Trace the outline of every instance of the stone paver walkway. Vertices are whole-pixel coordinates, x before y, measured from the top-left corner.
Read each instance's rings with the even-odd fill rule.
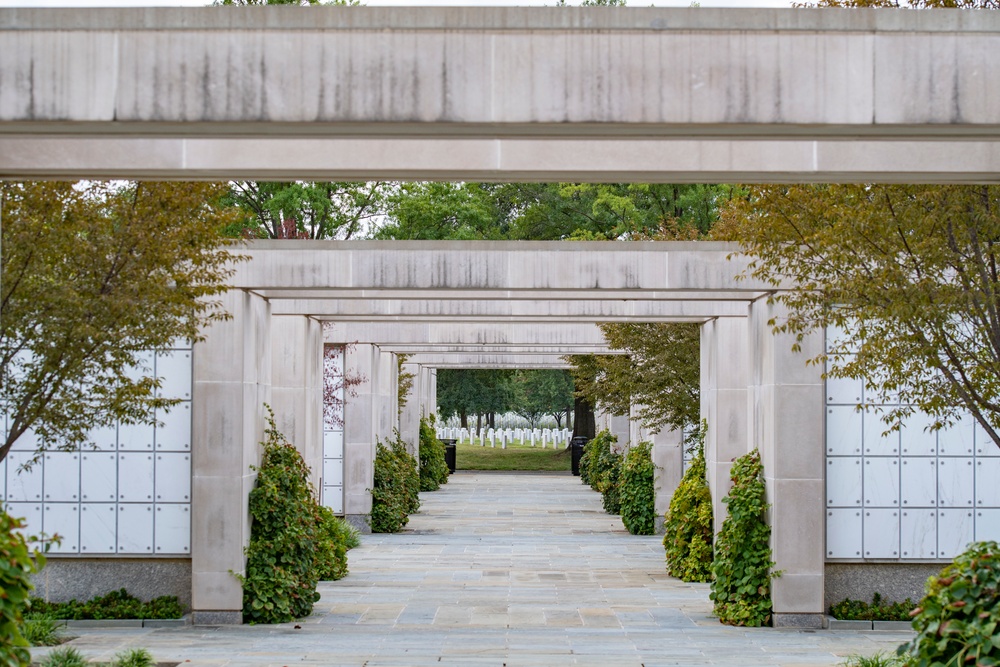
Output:
[[[422,494],[423,507],[402,534],[365,536],[361,547],[350,552],[350,575],[342,581],[321,584],[322,597],[312,616],[297,625],[87,630],[71,643],[91,658],[107,658],[128,646],[146,646],[159,661],[177,660],[187,667],[234,665],[354,665],[358,666],[489,665],[494,667],[584,665],[599,667],[675,665],[782,666],[839,664],[845,655],[895,649],[909,634],[871,632],[752,629],[725,627],[712,617],[707,584],[685,584],[665,575],[661,538],[629,536],[618,519],[602,512],[599,495],[566,474],[459,473],[439,492]]]

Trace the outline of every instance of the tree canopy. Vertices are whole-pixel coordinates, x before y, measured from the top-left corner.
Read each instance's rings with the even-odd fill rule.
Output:
[[[563,419],[573,407],[573,378],[567,371],[547,369],[522,369],[515,372],[512,411],[528,420],[533,429],[543,415],[551,415],[561,428]]]
[[[18,438],[31,428],[43,445],[74,446],[86,441],[90,429],[122,421],[127,423],[152,422],[154,408],[165,408],[176,402],[154,395],[159,381],[136,372],[141,351],[169,349],[175,339],[200,340],[203,325],[226,316],[212,296],[224,291],[233,266],[219,230],[234,220],[235,211],[219,204],[225,185],[201,183],[142,183],[123,185],[103,183],[24,183],[0,182],[0,214],[2,218],[2,282],[0,286],[0,401],[7,407],[8,433],[0,448],[1,461]]]
[[[875,185],[754,186],[746,198],[734,200],[726,211],[717,235],[739,240],[752,259],[749,273],[774,285],[794,288],[776,293],[773,299],[788,308],[788,316],[772,323],[777,330],[800,336],[832,325],[846,333],[829,341],[828,376],[865,379],[867,403],[884,403],[883,418],[894,429],[919,410],[934,417],[933,429],[953,423],[966,410],[997,443],[1000,420],[1000,187],[983,185]],[[826,354],[812,360],[821,364]]]
[[[696,426],[699,420],[700,334],[698,324],[641,323],[605,323],[599,325],[611,349],[625,352],[618,355],[578,355],[566,357],[573,365],[571,371],[576,383],[577,393],[593,405],[611,414],[629,415],[633,405],[638,409],[637,418],[648,428],[655,432],[664,427],[678,430]]]

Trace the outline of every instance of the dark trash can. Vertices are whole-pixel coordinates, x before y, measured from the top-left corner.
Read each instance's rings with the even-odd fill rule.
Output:
[[[576,436],[571,439],[570,447],[571,449],[571,463],[572,473],[575,477],[580,475],[580,462],[582,458],[585,444],[590,440],[583,436]]]
[[[445,461],[448,468],[451,473],[456,473],[457,453],[456,439],[442,439],[441,442],[443,442],[445,446]]]

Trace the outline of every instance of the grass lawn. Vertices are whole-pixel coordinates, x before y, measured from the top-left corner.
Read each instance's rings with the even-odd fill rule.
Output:
[[[552,449],[551,445],[546,450],[538,446],[533,448],[529,445],[510,445],[505,449],[460,443],[456,447],[457,470],[509,470],[532,471],[569,471],[571,466],[571,452],[564,448]]]

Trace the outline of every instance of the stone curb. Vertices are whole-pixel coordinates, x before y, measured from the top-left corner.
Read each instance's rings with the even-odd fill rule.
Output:
[[[913,628],[909,621],[878,621],[856,620],[843,620],[837,619],[831,616],[826,616],[826,627],[830,630],[878,631],[895,632],[912,632]]]
[[[873,621],[873,630],[878,631],[909,632],[913,632],[913,628],[911,622],[907,621]]]
[[[870,631],[874,628],[872,621],[862,620],[845,620],[837,619],[831,616],[827,616],[827,629],[832,630],[839,630]]]
[[[179,619],[98,619],[66,620],[62,622],[68,629],[77,628],[83,629],[104,628],[168,628],[183,627],[191,624],[190,615],[186,615]]]

